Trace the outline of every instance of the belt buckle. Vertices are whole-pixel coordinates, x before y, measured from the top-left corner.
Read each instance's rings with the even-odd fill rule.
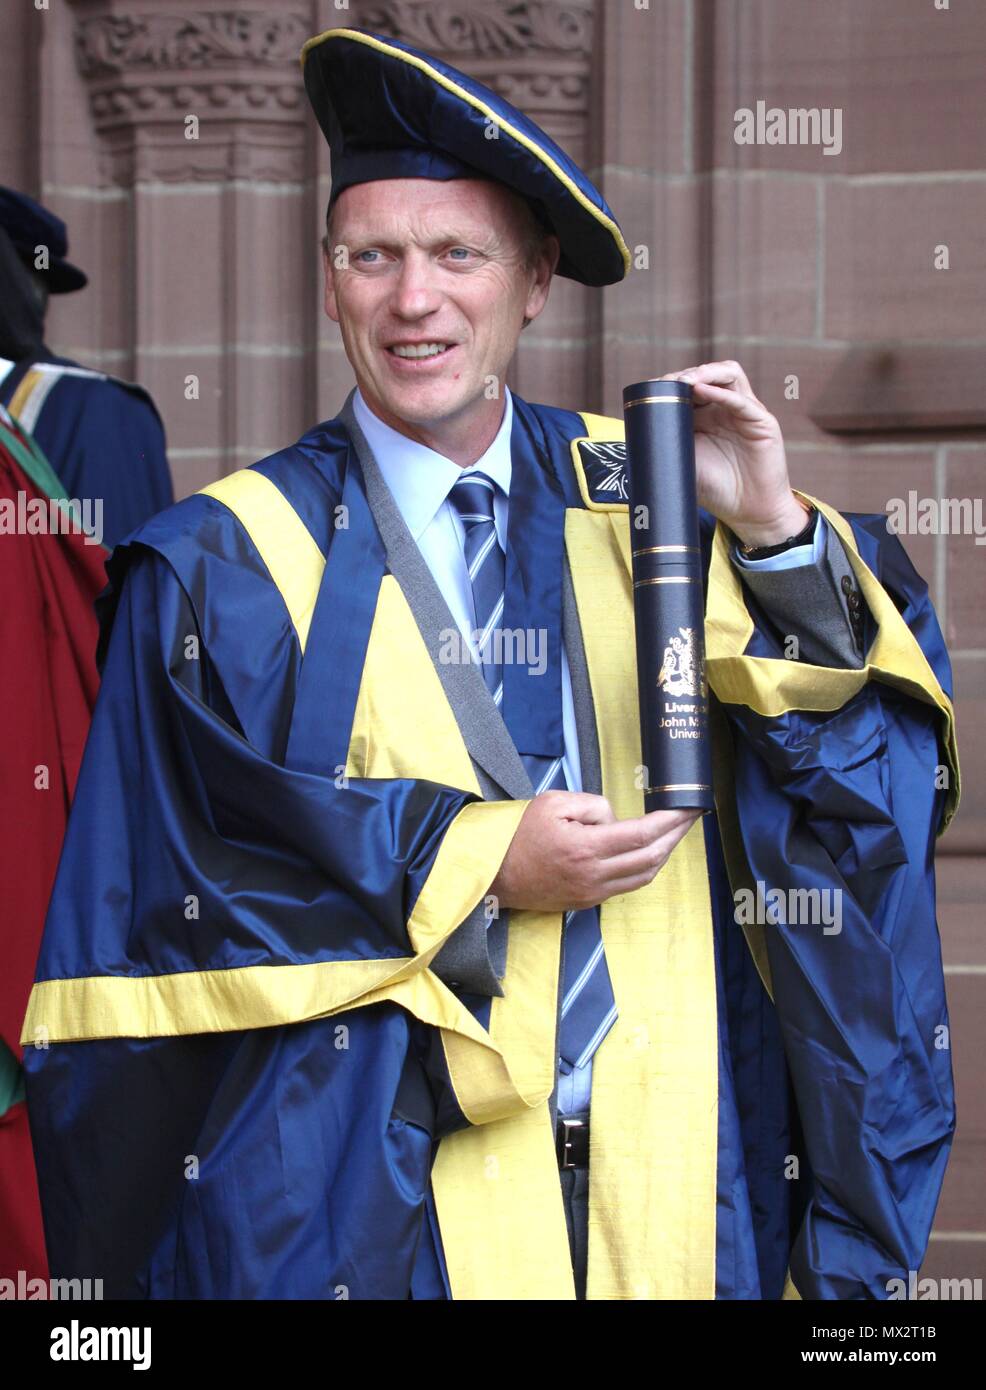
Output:
[[[584,1121],[580,1119],[571,1119],[564,1117],[560,1117],[563,1132],[561,1138],[559,1164],[560,1169],[571,1169],[576,1167],[575,1163],[569,1161],[570,1152],[573,1146],[569,1136],[570,1132],[574,1129],[584,1129]]]

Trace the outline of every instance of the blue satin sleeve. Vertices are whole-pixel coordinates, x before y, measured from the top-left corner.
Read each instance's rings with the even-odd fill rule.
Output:
[[[200,634],[195,612],[166,559],[148,547],[133,554],[105,653],[103,680],[46,924],[37,977],[77,987],[80,978],[229,970],[221,1030],[173,1036],[113,1036],[27,1047],[23,1064],[51,1269],[54,1276],[103,1278],[106,1298],[407,1298],[422,1229],[435,1139],[466,1122],[454,1102],[437,1030],[388,1000],[285,1026],[236,1027],[236,967],[403,957],[411,953],[406,923],[450,821],[470,796],[443,786],[397,779],[340,782],[280,766],[248,739]],[[286,667],[269,678],[284,696]],[[274,723],[277,700],[268,698],[265,717]]]
[[[26,1050],[27,1099],[51,1276],[100,1279],[105,1299],[407,1299],[425,1223],[434,1138],[410,1103],[427,1061],[428,1031],[394,1004],[375,1004],[329,1020],[237,1032],[145,1039],[105,1039]]]
[[[948,1014],[935,909],[934,844],[945,801],[935,773],[945,761],[938,710],[884,684],[872,682],[831,713],[792,710],[771,719],[740,705],[724,706],[733,730],[737,805],[746,859],[764,898],[779,887],[784,895],[762,905],[773,996],[803,1132],[808,1167],[791,1180],[806,1182],[804,1214],[790,1259],[791,1277],[806,1299],[887,1299],[895,1281],[919,1269],[926,1250],[955,1124]],[[945,683],[949,676],[941,635],[926,592],[893,539],[863,525],[856,530],[862,549]],[[761,656],[783,656],[762,624],[751,643]]]
[[[198,629],[196,615],[165,558],[146,549],[132,562],[118,607],[51,906],[38,969],[38,980],[97,974],[133,974],[334,960],[377,959],[413,954],[405,925],[451,820],[473,796],[423,781],[332,778],[290,769],[265,756],[245,736]]]

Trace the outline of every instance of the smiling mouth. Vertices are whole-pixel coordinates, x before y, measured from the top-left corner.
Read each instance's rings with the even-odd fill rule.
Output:
[[[442,355],[456,344],[440,342],[435,342],[408,344],[398,344],[387,347],[387,352],[402,359],[423,359],[436,357]]]

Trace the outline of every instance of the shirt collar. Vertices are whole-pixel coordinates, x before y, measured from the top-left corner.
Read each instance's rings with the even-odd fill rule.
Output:
[[[513,409],[510,389],[505,387],[505,406],[500,427],[485,453],[467,469],[462,469],[446,457],[398,432],[373,413],[357,387],[353,403],[354,413],[397,505],[416,542],[438,512],[456,480],[472,471],[481,471],[489,477],[509,496],[511,473],[511,440]]]

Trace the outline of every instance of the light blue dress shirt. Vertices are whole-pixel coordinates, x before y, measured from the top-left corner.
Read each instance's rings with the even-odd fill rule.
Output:
[[[483,456],[465,470],[444,456],[394,430],[371,411],[357,388],[354,399],[354,413],[395,501],[434,578],[465,641],[480,661],[473,635],[476,627],[471,586],[463,550],[464,526],[447,496],[456,480],[474,471],[484,473],[498,485],[494,495],[494,520],[499,542],[505,553],[511,472],[510,444],[513,415],[512,396],[505,387],[505,408],[499,430]],[[564,751],[563,765],[570,791],[583,790],[569,664],[563,645],[561,678]],[[747,561],[734,549],[733,560],[742,568],[787,569],[815,562],[824,552],[824,519],[819,515],[813,542],[765,560]],[[579,1114],[589,1109],[592,1061],[567,1075],[559,1073],[558,1108],[559,1114]]]
[[[506,554],[509,491],[512,471],[510,450],[513,410],[509,388],[505,388],[505,409],[499,430],[485,453],[466,470],[431,449],[400,434],[373,414],[357,389],[354,400],[354,412],[395,501],[452,614],[462,636],[479,664],[480,657],[473,635],[476,629],[472,590],[464,554],[464,526],[448,496],[454,482],[472,472],[482,472],[498,485],[494,495],[494,520],[499,543]],[[563,647],[561,668],[563,737],[564,746],[563,765],[570,791],[582,791],[581,774],[569,664]]]

